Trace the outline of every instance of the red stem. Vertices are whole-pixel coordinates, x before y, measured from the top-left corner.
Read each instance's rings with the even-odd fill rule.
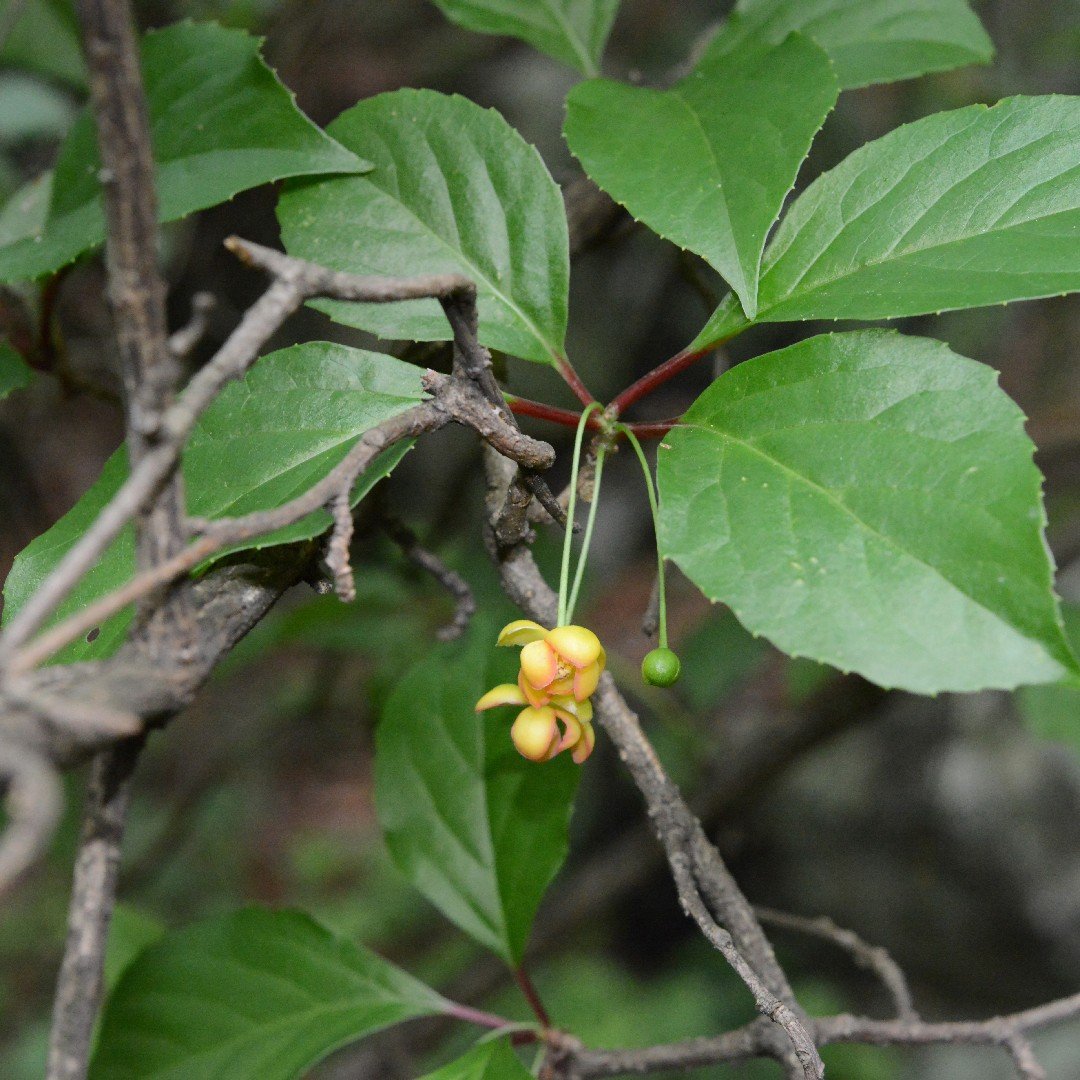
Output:
[[[651,393],[658,387],[689,367],[699,359],[714,349],[715,345],[707,349],[695,351],[684,349],[640,378],[616,397],[608,408],[614,415],[619,416],[629,406]]]
[[[573,411],[552,406],[528,399],[506,395],[507,404],[515,415],[529,416],[572,428],[576,428],[580,420],[580,414]],[[679,417],[659,421],[630,423],[626,425],[640,438],[658,438],[666,434],[680,421]],[[592,430],[602,430],[603,426],[597,414],[593,413],[589,417],[586,427]]]
[[[569,386],[582,405],[589,405],[595,400],[567,358],[563,356],[556,356],[556,368],[560,375]]]
[[[550,1029],[552,1025],[550,1017],[545,1008],[535,987],[525,969],[519,966],[514,971],[515,978],[521,991],[533,1012],[544,1029]]]
[[[528,416],[548,421],[570,427],[576,428],[580,419],[580,413],[552,406],[539,402],[514,396],[507,395],[507,402],[513,414]],[[594,411],[587,422],[587,427],[594,429],[600,429],[600,424],[599,420]]]

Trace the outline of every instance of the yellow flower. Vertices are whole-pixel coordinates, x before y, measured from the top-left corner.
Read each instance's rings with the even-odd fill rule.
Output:
[[[597,636],[587,628],[571,625],[548,630],[529,620],[517,620],[507,625],[500,633],[497,644],[501,646],[523,646],[521,656],[521,677],[528,686],[521,687],[531,701],[543,693],[550,697],[571,695],[578,703],[587,700],[595,690],[606,663],[606,655]]]
[[[567,749],[578,764],[586,760],[595,744],[590,697],[595,690],[606,663],[606,655],[596,635],[582,626],[564,626],[549,630],[530,620],[517,620],[507,625],[499,635],[498,645],[522,646],[521,663],[517,684],[500,684],[484,695],[476,704],[476,712],[511,704],[524,706],[512,726],[511,737],[520,754],[533,761],[546,761]]]

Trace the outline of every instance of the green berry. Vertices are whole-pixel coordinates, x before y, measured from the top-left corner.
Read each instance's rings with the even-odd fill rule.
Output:
[[[645,683],[651,685],[659,687],[668,687],[674,684],[679,677],[681,665],[678,657],[672,650],[665,648],[656,648],[647,654],[642,663],[642,676]]]

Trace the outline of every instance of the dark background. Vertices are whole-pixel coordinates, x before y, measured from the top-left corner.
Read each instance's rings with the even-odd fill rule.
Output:
[[[751,900],[808,915],[827,914],[890,950],[910,974],[919,1006],[929,1018],[979,1017],[1036,1004],[1080,987],[1080,707],[1055,692],[913,698],[778,655],[672,576],[672,622],[686,677],[673,692],[643,692],[635,668],[648,645],[639,628],[654,569],[651,528],[637,467],[624,452],[609,465],[582,620],[597,630],[666,763],[724,849]],[[426,650],[450,606],[432,583],[412,570],[363,514],[356,549],[360,600],[351,607],[297,589],[225,666],[192,709],[152,740],[140,774],[126,853],[118,938],[135,943],[153,919],[176,925],[250,901],[301,907],[467,1001],[525,1017],[501,970],[411,891],[386,858],[371,804],[371,736],[385,692]],[[574,823],[574,851],[537,923],[532,969],[555,1019],[594,1044],[627,1046],[721,1031],[752,1014],[746,995],[681,914],[632,790],[603,740],[585,772]],[[518,42],[460,31],[424,0],[139,3],[145,25],[210,17],[266,35],[265,54],[308,114],[323,124],[361,98],[403,86],[429,86],[496,107],[536,145],[561,184],[580,175],[560,136],[563,100],[576,75]],[[0,405],[0,570],[86,490],[121,435],[99,260],[87,259],[58,282],[52,370]],[[1063,596],[1080,601],[1080,301],[1074,297],[901,321],[904,331],[931,334],[1000,371],[1003,386],[1024,408],[1047,482],[1050,531]],[[592,390],[604,400],[694,337],[723,288],[709,269],[625,221],[574,262],[569,354]],[[976,3],[1000,53],[995,65],[845,93],[818,140],[800,185],[866,141],[927,113],[1019,93],[1080,93],[1080,6],[1073,0]],[[61,947],[82,777],[69,777],[69,816],[49,858],[0,914],[0,1077],[40,1077],[50,995]],[[503,610],[479,545],[480,484],[475,439],[447,431],[416,450],[376,496],[471,580],[484,607]],[[173,323],[183,322],[193,290],[208,289],[219,299],[202,360],[262,286],[219,247],[228,233],[275,242],[274,192],[263,188],[165,231]],[[0,189],[7,193],[47,165],[82,96],[76,71],[37,77],[8,64],[0,70]],[[730,5],[719,0],[625,0],[605,60],[606,74],[662,82]],[[835,1048],[825,1058],[836,1080],[1009,1077],[1005,1055],[952,1049],[917,1053]],[[809,1009],[879,1012],[887,1007],[872,980],[830,947],[775,935]],[[336,1056],[318,1076],[378,1080],[414,1077],[450,1053],[438,1027],[412,1026]],[[1080,1079],[1080,1027],[1047,1031],[1036,1044],[1052,1078]],[[638,416],[672,416],[686,407],[714,375],[707,360],[642,405]],[[549,370],[513,360],[506,380],[511,391],[570,407],[574,400]],[[765,326],[739,338],[725,364],[789,343],[814,327]],[[274,345],[314,336],[370,345],[363,337],[304,312]],[[694,1073],[703,1077],[776,1075],[764,1064]],[[567,449],[569,431],[529,421],[525,427]]]

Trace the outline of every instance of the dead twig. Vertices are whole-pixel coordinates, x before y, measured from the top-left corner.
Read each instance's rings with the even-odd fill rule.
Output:
[[[755,905],[754,911],[761,923],[800,934],[816,937],[829,942],[844,950],[858,966],[874,974],[890,996],[897,1018],[904,1020],[918,1020],[907,978],[897,963],[884,948],[869,945],[856,933],[838,925],[829,917],[805,917]]]
[[[400,521],[387,517],[382,524],[387,535],[401,550],[406,559],[419,569],[433,577],[455,601],[455,612],[450,622],[436,631],[436,637],[442,641],[451,641],[460,638],[468,628],[477,607],[471,588],[464,578],[446,565],[432,552],[421,545],[415,533]]]
[[[207,332],[209,316],[216,305],[215,297],[209,292],[196,292],[191,301],[191,313],[188,323],[171,334],[168,339],[169,352],[177,359],[184,359],[192,352]]]

